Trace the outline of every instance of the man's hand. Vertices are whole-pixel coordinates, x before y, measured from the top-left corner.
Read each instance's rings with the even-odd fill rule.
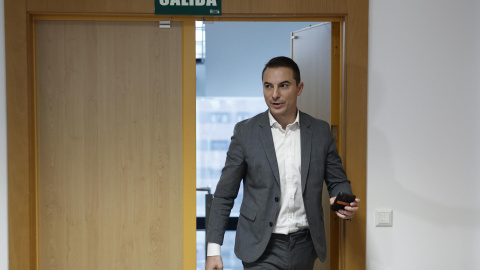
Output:
[[[345,206],[345,209],[343,210],[341,209],[335,212],[337,215],[339,217],[343,219],[352,219],[355,214],[355,213],[358,209],[358,204],[360,201],[360,199],[356,198],[354,202],[350,203],[350,206]],[[334,202],[336,197],[332,197],[331,199],[330,197],[330,205],[333,205]]]
[[[221,256],[207,256],[206,264],[205,266],[205,270],[223,270],[223,264]]]

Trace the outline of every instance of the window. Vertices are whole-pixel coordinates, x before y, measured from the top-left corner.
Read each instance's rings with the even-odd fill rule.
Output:
[[[220,177],[221,171],[224,165],[226,156],[235,124],[240,121],[251,117],[266,110],[266,106],[263,97],[197,97],[196,106],[197,113],[196,114],[196,143],[197,147],[196,156],[196,160],[197,188],[210,188],[213,193]],[[201,192],[197,192],[196,210],[197,216],[197,226],[204,229],[197,229],[197,269],[204,269],[205,259],[205,234],[204,225],[200,225],[205,221],[206,208],[205,197]],[[222,257],[224,265],[224,269],[243,269],[241,261],[236,258],[233,249],[235,241],[235,227],[230,226],[231,229],[226,232],[222,249]],[[239,211],[243,195],[243,186],[241,186],[238,195],[231,213],[231,219],[234,220],[239,216]]]

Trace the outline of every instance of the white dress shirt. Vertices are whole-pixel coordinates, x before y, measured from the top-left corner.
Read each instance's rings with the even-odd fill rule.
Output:
[[[277,160],[279,170],[281,195],[280,200],[280,209],[276,223],[273,229],[273,233],[282,234],[287,234],[295,232],[301,229],[308,228],[308,223],[305,211],[301,187],[301,148],[300,129],[299,114],[297,110],[297,115],[296,120],[292,123],[287,125],[285,131],[281,126],[269,112],[268,112],[272,134]]]
[[[276,155],[279,170],[281,194],[280,203],[280,208],[276,223],[273,229],[273,233],[282,234],[289,234],[308,227],[308,223],[305,211],[301,187],[301,147],[299,114],[298,110],[296,120],[292,123],[287,125],[285,131],[274,117],[268,112],[270,124]],[[208,243],[207,248],[207,256],[215,256],[221,254],[221,248],[219,244],[215,243]]]

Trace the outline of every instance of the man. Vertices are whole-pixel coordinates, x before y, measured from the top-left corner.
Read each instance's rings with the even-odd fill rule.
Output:
[[[223,269],[220,250],[232,206],[237,195],[242,179],[244,186],[244,196],[240,211],[235,244],[235,252],[238,258],[242,260],[245,269],[264,269],[301,270],[312,269],[317,256],[323,262],[326,256],[325,230],[323,220],[322,197],[323,181],[325,181],[331,198],[331,204],[340,191],[352,193],[350,183],[347,179],[328,124],[299,111],[297,107],[297,97],[301,95],[304,85],[301,81],[299,68],[294,61],[286,57],[275,57],[267,63],[262,73],[264,98],[269,110],[239,123],[235,127],[227,155],[225,166],[215,192],[210,214],[207,236],[208,244],[206,270]],[[351,219],[358,209],[357,200],[336,213],[340,218]]]

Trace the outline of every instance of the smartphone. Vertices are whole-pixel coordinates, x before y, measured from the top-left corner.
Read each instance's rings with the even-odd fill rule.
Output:
[[[355,201],[356,197],[355,195],[347,193],[341,192],[337,195],[337,196],[333,204],[332,206],[331,204],[331,210],[336,211],[340,210],[345,208],[345,206],[349,206],[351,202]]]

